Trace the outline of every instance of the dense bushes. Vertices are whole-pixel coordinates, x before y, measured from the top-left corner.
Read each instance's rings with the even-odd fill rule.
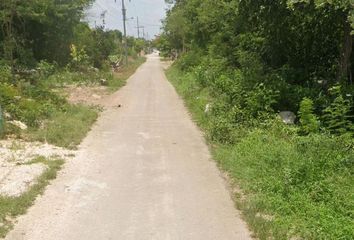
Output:
[[[48,117],[54,108],[59,108],[63,103],[67,102],[64,99],[53,93],[49,89],[43,88],[35,88],[29,85],[20,86],[20,85],[15,86],[8,83],[0,83],[0,100],[2,107],[3,111],[9,114],[10,118],[13,119],[19,120],[23,122],[32,127],[38,127],[42,119]]]
[[[336,85],[329,89],[326,96],[321,89],[321,95],[317,97],[315,102],[310,99],[316,95],[317,88],[312,89],[304,86],[295,86],[282,82],[282,74],[277,71],[265,72],[264,67],[252,53],[243,52],[239,55],[241,64],[239,68],[231,68],[227,63],[226,59],[207,56],[202,57],[192,51],[187,53],[176,62],[177,67],[191,75],[190,82],[193,78],[197,85],[193,88],[202,89],[207,89],[210,93],[211,116],[216,117],[210,121],[215,123],[216,130],[212,132],[219,132],[222,137],[221,142],[233,142],[233,138],[225,139],[225,137],[232,134],[228,134],[224,131],[232,131],[237,125],[254,126],[262,122],[273,118],[276,113],[283,110],[290,110],[283,107],[291,105],[291,110],[299,113],[298,117],[302,126],[300,133],[305,134],[316,132],[321,129],[324,132],[328,131],[334,134],[342,134],[346,133],[353,134],[353,107],[352,94],[344,92],[340,85]],[[227,119],[227,123],[223,120]],[[184,67],[189,65],[189,68]]]
[[[197,0],[183,1],[175,0],[173,6],[168,12],[164,27],[164,32],[157,42],[163,51],[177,52],[180,57],[178,61],[181,70],[189,70],[197,66],[204,66],[200,72],[209,71],[208,67],[214,69],[218,64],[215,74],[224,75],[223,79],[214,78],[213,82],[209,81],[208,74],[199,78],[204,80],[204,87],[213,84],[225,84],[225,79],[230,79],[228,85],[220,86],[220,91],[230,87],[230,82],[241,87],[247,91],[261,84],[267,89],[278,95],[271,105],[275,111],[289,111],[298,112],[300,103],[304,97],[311,98],[314,102],[314,112],[323,117],[323,110],[329,106],[333,100],[329,90],[333,87],[339,85],[345,101],[349,100],[349,115],[353,115],[353,90],[352,83],[354,56],[352,50],[354,45],[353,38],[350,34],[354,22],[351,16],[353,9],[349,1],[294,1],[290,0],[266,1],[251,0],[245,1],[227,1]],[[202,63],[209,58],[207,65]],[[346,98],[347,93],[352,96]],[[216,21],[215,16],[220,20]]]

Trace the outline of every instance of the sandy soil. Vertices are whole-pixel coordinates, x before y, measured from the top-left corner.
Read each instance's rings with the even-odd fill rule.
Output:
[[[46,169],[45,165],[39,163],[27,165],[27,163],[39,156],[42,156],[47,158],[56,157],[62,159],[69,159],[74,156],[75,152],[50,145],[37,142],[27,142],[20,140],[0,140],[0,196],[6,196],[15,197],[20,195],[26,191],[31,186],[35,183],[36,178],[40,176]]]
[[[104,99],[106,98],[110,95],[109,92],[106,87],[102,86],[85,86],[67,85],[64,91],[67,96],[68,101],[73,104],[97,105],[101,106],[104,105]]]

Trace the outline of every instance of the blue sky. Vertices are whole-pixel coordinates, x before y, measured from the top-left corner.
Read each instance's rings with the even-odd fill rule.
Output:
[[[131,0],[129,3],[129,0],[125,0],[127,11],[127,18],[135,17],[127,22],[127,34],[131,36],[137,36],[137,28],[136,30],[137,23],[136,18],[139,17],[139,25],[144,26],[146,37],[148,34],[150,39],[159,34],[161,25],[161,21],[165,16],[167,6],[164,0]],[[87,10],[86,15],[86,20],[89,22],[91,26],[95,26],[95,20],[97,25],[102,25],[102,21],[101,14],[105,11],[107,11],[105,16],[106,28],[111,29],[118,29],[122,31],[123,27],[122,20],[121,0],[105,0],[96,0],[90,9]]]

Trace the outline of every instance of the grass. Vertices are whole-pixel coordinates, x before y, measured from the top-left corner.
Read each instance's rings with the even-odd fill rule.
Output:
[[[27,164],[41,163],[47,165],[47,170],[37,179],[36,184],[32,186],[29,190],[22,195],[18,197],[0,197],[0,237],[5,237],[6,233],[12,229],[13,225],[13,221],[12,221],[15,217],[26,213],[27,209],[32,206],[37,196],[43,193],[50,180],[55,179],[58,171],[59,171],[64,163],[64,161],[59,159],[46,159],[43,157],[39,157]]]
[[[64,110],[65,111],[59,110],[54,112],[49,119],[44,122],[44,127],[36,129],[30,131],[29,136],[32,140],[45,141],[49,143],[57,146],[71,149],[75,149],[77,145],[81,143],[82,139],[86,136],[87,132],[91,129],[92,124],[95,122],[98,117],[98,110],[92,107],[87,106],[83,105],[67,105]]]
[[[306,136],[297,136],[297,127],[289,127],[275,120],[266,126],[248,129],[242,128],[242,136],[236,144],[230,145],[222,145],[209,140],[214,158],[218,163],[219,167],[227,173],[234,188],[239,190],[234,196],[235,203],[242,212],[245,219],[257,238],[264,239],[354,239],[354,190],[354,147],[353,140],[345,137],[337,137],[321,134]],[[184,99],[197,124],[208,133],[209,129],[208,115],[204,113],[205,105],[211,100],[206,89],[200,89],[191,75],[185,74],[173,67],[167,71],[167,76],[178,92]]]
[[[146,58],[144,57],[138,57],[138,58],[130,60],[128,65],[127,66],[123,66],[119,71],[119,72],[114,73],[113,78],[108,79],[108,86],[111,92],[117,91],[120,88],[126,84],[126,80],[133,74],[134,74],[138,67],[142,65],[146,60]]]

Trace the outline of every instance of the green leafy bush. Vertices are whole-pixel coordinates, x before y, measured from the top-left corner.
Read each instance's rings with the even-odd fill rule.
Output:
[[[17,88],[16,89],[13,85],[6,83],[1,83],[0,81],[0,102],[3,106],[3,108],[7,105],[8,105],[14,102],[15,97],[20,95],[20,94]]]
[[[274,115],[274,111],[273,106],[277,101],[278,96],[278,92],[271,89],[269,89],[262,83],[258,85],[252,90],[245,94],[245,106],[246,112],[247,110],[250,115],[250,116],[261,121],[262,121]]]
[[[187,52],[183,54],[182,55],[177,61],[178,66],[182,69],[184,70],[188,70],[191,69],[196,66],[201,62],[202,53],[197,50],[192,51],[188,52]]]
[[[70,47],[71,52],[70,53],[72,59],[69,65],[71,68],[81,70],[79,69],[84,68],[89,65],[89,58],[84,48],[79,48],[75,45],[73,43]]]
[[[345,99],[342,94],[340,86],[335,86],[330,89],[330,92],[334,99],[330,105],[324,110],[323,120],[326,127],[330,132],[337,134],[344,134],[348,132],[352,134],[354,130],[354,126],[352,120],[352,116],[349,114],[352,112],[353,104],[349,99]]]
[[[10,66],[9,66],[5,64],[2,64],[0,61],[0,83],[10,82],[10,81],[12,77],[11,70]]]
[[[301,101],[300,105],[300,109],[298,113],[300,118],[300,134],[306,135],[312,133],[314,133],[318,132],[319,128],[319,121],[317,117],[314,113],[313,101],[309,98],[305,98]]]
[[[20,84],[16,87],[10,84],[6,83],[0,83],[0,103],[2,106],[3,110],[10,114],[12,119],[21,121],[32,127],[38,127],[41,121],[49,116],[54,108],[60,109],[66,102],[64,98],[39,85],[35,86],[26,84]]]
[[[40,74],[40,76],[43,80],[44,79],[55,73],[57,66],[54,64],[48,63],[47,61],[43,60],[42,60],[37,64],[37,68]]]

